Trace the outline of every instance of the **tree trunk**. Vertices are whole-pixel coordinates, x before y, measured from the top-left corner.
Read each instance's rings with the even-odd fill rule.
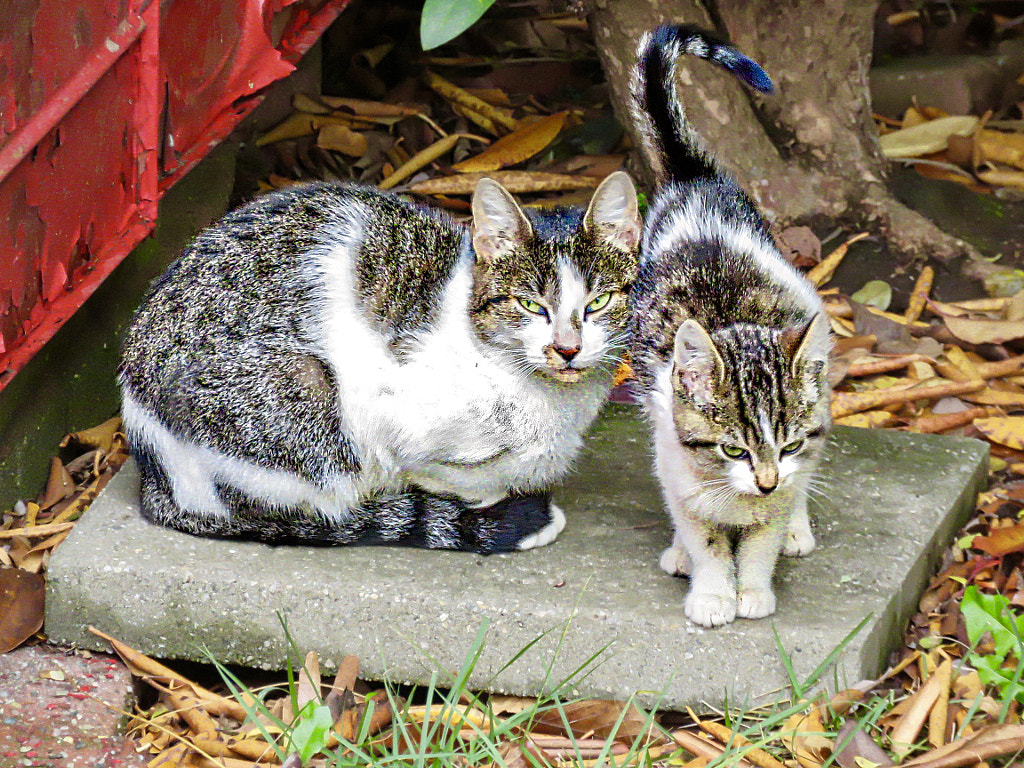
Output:
[[[943,261],[974,253],[974,248],[949,235],[893,198],[885,183],[887,163],[879,150],[868,85],[875,2],[854,0],[592,0],[590,22],[611,88],[614,107],[623,124],[632,128],[628,115],[629,84],[640,34],[664,22],[688,23],[715,30],[764,67],[776,85],[776,95],[762,96],[745,89],[732,76],[705,61],[685,56],[679,60],[678,94],[690,120],[723,165],[753,197],[775,226],[824,218],[869,228],[882,235],[894,250],[911,255],[925,254]]]

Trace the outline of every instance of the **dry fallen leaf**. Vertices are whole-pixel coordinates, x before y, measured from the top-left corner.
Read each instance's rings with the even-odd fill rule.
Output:
[[[1008,417],[998,417],[975,419],[973,424],[979,431],[992,441],[1017,450],[1024,450],[1024,416],[1010,416]]]
[[[516,193],[551,191],[561,191],[592,188],[600,184],[600,179],[586,176],[575,176],[545,172],[511,171],[498,171],[489,173],[469,173],[453,176],[430,179],[410,186],[410,191],[424,195],[443,194],[469,195],[473,191],[480,178],[486,176],[502,184],[509,192]]]
[[[17,647],[33,635],[42,627],[44,615],[45,589],[45,582],[42,576],[22,570],[3,568],[0,572],[0,653],[5,653]]]
[[[485,172],[495,170],[527,160],[545,149],[562,130],[568,113],[563,111],[528,124],[521,124],[519,128],[496,141],[479,154],[454,165],[455,170],[461,172]]]
[[[971,135],[978,123],[978,118],[973,116],[953,116],[930,121],[881,136],[879,139],[883,154],[890,159],[917,157],[945,149],[950,135]]]

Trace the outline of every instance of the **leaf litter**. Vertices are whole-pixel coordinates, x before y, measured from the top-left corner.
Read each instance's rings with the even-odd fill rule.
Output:
[[[452,765],[468,765],[474,741],[501,733],[485,765],[667,765],[701,768],[713,763],[762,768],[866,768],[896,764],[935,768],[1004,762],[1024,750],[1024,729],[1020,715],[1024,645],[1008,619],[1024,607],[1024,271],[999,270],[985,283],[991,298],[949,303],[930,298],[933,271],[923,267],[903,313],[890,312],[891,290],[875,284],[850,297],[826,285],[858,234],[823,257],[820,243],[806,227],[780,233],[780,247],[820,290],[838,340],[833,368],[833,413],[838,424],[970,436],[987,441],[993,450],[989,489],[979,497],[976,514],[950,546],[904,632],[904,642],[881,677],[835,693],[796,691],[766,707],[720,712],[657,713],[653,721],[631,703],[601,700],[573,701],[552,708],[533,698],[463,694],[455,701],[413,703],[358,678],[358,659],[348,656],[328,683],[314,653],[306,656],[293,687],[209,689],[98,631],[157,700],[134,712],[130,733],[153,766],[316,766],[328,764],[326,754],[374,758],[400,749],[444,748]],[[609,113],[604,87],[577,76],[580,59],[596,63],[596,52],[575,18],[564,13],[502,19],[498,22],[549,67],[546,78],[502,61],[523,52],[506,49],[422,57],[418,76],[402,78],[389,89],[382,74],[394,45],[387,43],[351,51],[345,75],[365,87],[354,95],[298,94],[290,117],[252,142],[260,160],[250,194],[311,179],[350,180],[428,197],[459,213],[480,174],[488,174],[540,205],[576,200],[623,163],[629,144]],[[5,511],[0,528],[0,643],[6,651],[41,635],[43,583],[49,555],[128,455],[118,420],[64,438],[43,493]],[[885,150],[927,175],[948,178],[985,193],[1008,194],[1022,187],[1021,125],[919,107],[896,119],[878,117]],[[530,91],[552,81],[571,84],[577,99]],[[440,744],[438,723],[446,724],[447,742]],[[975,617],[989,616],[980,635]]]

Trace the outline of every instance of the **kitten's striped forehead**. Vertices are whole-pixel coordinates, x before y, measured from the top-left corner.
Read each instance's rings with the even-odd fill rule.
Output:
[[[726,369],[727,385],[731,389],[735,406],[735,421],[745,441],[751,445],[772,444],[785,440],[802,415],[795,412],[793,399],[786,396],[792,389],[789,359],[780,347],[774,333],[763,326],[733,326],[726,332],[719,334],[716,342]]]

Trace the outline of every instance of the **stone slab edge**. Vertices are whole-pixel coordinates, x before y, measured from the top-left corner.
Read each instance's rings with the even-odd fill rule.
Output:
[[[895,643],[946,543],[970,513],[987,468],[987,447],[982,442],[838,428],[825,465],[849,488],[833,490],[836,518],[815,514],[821,549],[804,559],[782,561],[777,578],[781,610],[770,621],[741,621],[720,630],[697,629],[681,615],[687,581],[665,577],[655,563],[669,536],[656,486],[649,474],[645,435],[637,425],[615,411],[596,429],[576,476],[560,497],[572,524],[553,548],[495,557],[389,548],[304,549],[201,540],[151,526],[138,518],[137,479],[129,468],[111,483],[51,561],[47,630],[55,640],[98,649],[104,645],[84,629],[89,622],[154,656],[197,658],[202,645],[221,661],[280,668],[288,650],[275,612],[284,613],[300,651],[317,650],[327,667],[347,652],[359,655],[367,678],[422,682],[439,668],[454,672],[473,645],[482,625],[490,623],[490,634],[470,682],[480,688],[532,695],[560,680],[607,643],[611,645],[594,673],[567,691],[573,695],[626,697],[641,689],[651,692],[643,698],[673,709],[705,700],[756,696],[786,681],[775,644],[774,627],[799,675],[806,676],[869,611],[874,615],[840,660],[839,676],[849,682],[877,674]],[[544,637],[508,670],[501,669],[525,644]],[[899,456],[909,457],[906,479],[893,477]],[[867,498],[888,482],[885,498]]]

